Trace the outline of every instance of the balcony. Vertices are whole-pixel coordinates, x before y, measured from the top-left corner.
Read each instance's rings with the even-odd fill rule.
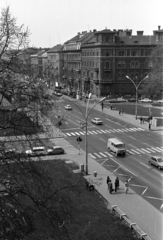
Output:
[[[102,84],[113,84],[113,80],[111,79],[107,80],[102,80]]]
[[[94,84],[99,85],[99,80],[93,80]]]
[[[111,69],[107,68],[104,68],[104,72],[111,72]]]

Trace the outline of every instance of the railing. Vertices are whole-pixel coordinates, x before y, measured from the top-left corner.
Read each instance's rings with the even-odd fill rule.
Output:
[[[113,211],[115,211],[120,215],[120,219],[122,219],[126,221],[130,228],[135,230],[140,236],[141,239],[144,240],[151,240],[147,235],[147,233],[143,232],[142,229],[139,228],[136,224],[136,223],[131,222],[127,216],[126,217],[126,213],[123,212],[117,205],[113,205],[112,208]]]

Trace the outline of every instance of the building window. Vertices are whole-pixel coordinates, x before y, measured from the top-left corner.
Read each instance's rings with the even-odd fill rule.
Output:
[[[118,73],[117,76],[118,80],[121,80],[121,73]]]
[[[147,69],[149,65],[147,60],[144,64],[144,67]]]
[[[135,64],[135,68],[139,68],[140,66],[139,61],[136,61]]]
[[[109,69],[110,67],[110,62],[105,62],[105,68]]]
[[[130,68],[135,68],[135,62],[133,61],[131,61],[130,66]]]
[[[148,65],[148,66],[151,70],[153,67],[153,65],[151,61],[150,61]]]
[[[121,63],[121,68],[124,68],[122,69],[126,68],[126,63],[127,62],[123,61]]]
[[[118,56],[125,56],[125,51],[123,50],[119,50],[118,52]]]
[[[124,80],[126,79],[126,74],[124,73],[122,73],[122,78],[121,76],[122,80]]]
[[[137,50],[132,50],[131,52],[131,56],[139,56],[139,54]]]
[[[117,68],[121,68],[121,62],[120,60],[117,64]]]

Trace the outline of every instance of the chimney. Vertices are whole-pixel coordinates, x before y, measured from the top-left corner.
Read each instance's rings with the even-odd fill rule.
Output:
[[[143,36],[143,32],[145,31],[137,31],[137,36]]]
[[[158,30],[160,31],[161,26],[158,26]]]

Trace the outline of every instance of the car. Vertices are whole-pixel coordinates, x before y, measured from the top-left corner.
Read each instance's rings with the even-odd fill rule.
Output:
[[[90,121],[93,121],[91,122],[97,125],[102,125],[103,123],[101,119],[99,118],[94,118]]]
[[[163,169],[163,158],[159,156],[151,156],[151,158],[149,160],[149,164],[154,165],[157,167],[159,168],[157,169]]]
[[[148,103],[152,102],[152,100],[148,98],[144,98],[144,99],[139,100],[142,102]]]
[[[37,156],[43,156],[47,154],[44,146],[35,146],[37,147],[32,147],[32,149],[24,151],[26,152],[24,153],[28,156],[32,156],[34,157]]]
[[[163,98],[162,100],[158,100],[157,102],[159,103],[163,103]]]
[[[117,98],[117,102],[127,102],[127,100],[121,97],[122,98]]]
[[[128,102],[136,102],[136,98],[130,98],[129,97]]]
[[[63,154],[65,153],[65,150],[60,146],[54,146],[51,148],[47,149],[47,151],[48,155],[52,155]]]
[[[71,105],[68,105],[68,103],[65,107],[66,110],[72,110],[72,109]]]

